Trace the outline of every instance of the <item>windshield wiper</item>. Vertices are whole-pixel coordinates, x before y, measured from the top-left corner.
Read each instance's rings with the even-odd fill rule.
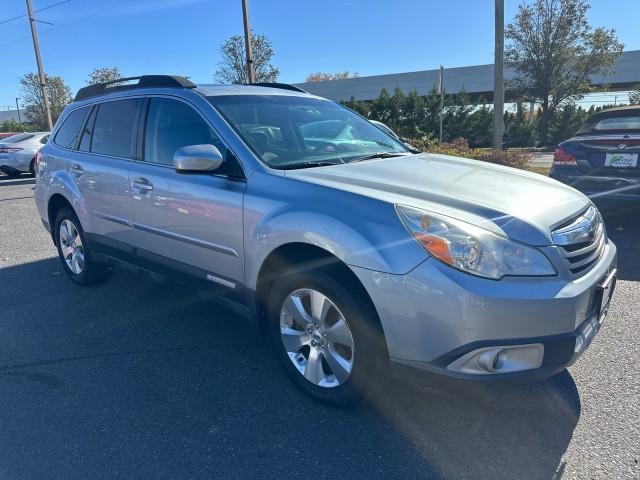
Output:
[[[326,160],[320,161],[309,161],[278,165],[273,167],[284,170],[316,167],[329,166],[340,165],[346,163],[341,159],[336,159],[336,161],[330,161]]]
[[[353,163],[373,159],[391,158],[401,156],[406,156],[411,154],[407,152],[377,152],[371,154],[359,157],[349,161],[348,163]]]

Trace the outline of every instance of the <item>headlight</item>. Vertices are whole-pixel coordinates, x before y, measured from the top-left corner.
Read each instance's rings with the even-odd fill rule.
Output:
[[[479,227],[451,218],[411,207],[396,205],[397,211],[402,222],[412,235],[432,256],[453,267],[472,274],[497,280],[507,275],[516,276],[542,276],[555,275],[556,271],[543,253],[536,249],[510,240]]]

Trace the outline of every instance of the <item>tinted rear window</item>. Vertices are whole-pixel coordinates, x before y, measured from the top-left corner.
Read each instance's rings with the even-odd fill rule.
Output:
[[[73,111],[67,116],[62,125],[56,134],[54,141],[59,146],[70,149],[74,148],[77,142],[83,122],[90,107],[84,107]]]
[[[625,133],[634,132],[640,132],[640,110],[632,110],[630,111],[615,111],[597,115],[589,119],[578,132],[578,134],[585,134],[601,132],[607,133],[612,132],[621,132]]]
[[[631,116],[619,117],[605,118],[597,122],[594,126],[594,130],[640,130],[640,115],[638,116]]]
[[[96,117],[91,144],[90,152],[111,156],[127,158],[133,158],[134,147],[133,143],[134,135],[134,127],[142,99],[127,99],[115,101],[106,102],[99,105]]]

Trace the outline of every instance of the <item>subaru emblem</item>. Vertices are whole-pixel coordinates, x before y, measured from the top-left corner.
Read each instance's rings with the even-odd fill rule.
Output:
[[[621,150],[626,149],[627,145],[625,144],[619,144],[618,146],[618,150],[619,149]]]

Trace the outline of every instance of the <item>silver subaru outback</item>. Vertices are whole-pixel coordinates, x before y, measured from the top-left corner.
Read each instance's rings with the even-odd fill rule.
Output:
[[[35,197],[42,222],[50,232],[67,275],[78,284],[91,284],[105,279],[114,263],[123,262],[211,292],[244,308],[270,337],[277,357],[295,385],[316,399],[339,404],[353,403],[374,391],[388,374],[433,373],[465,380],[545,378],[572,364],[590,344],[604,320],[616,281],[616,247],[608,238],[600,213],[588,198],[572,188],[536,174],[472,160],[417,152],[343,106],[284,84],[197,86],[181,76],[146,76],[82,88],[60,118],[49,140],[37,157]]]

